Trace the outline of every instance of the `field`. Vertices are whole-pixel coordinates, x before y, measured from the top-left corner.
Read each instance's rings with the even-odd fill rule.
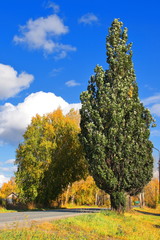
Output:
[[[136,209],[139,211],[134,211],[127,213],[123,215],[119,215],[114,212],[109,211],[105,211],[100,213],[88,214],[70,218],[58,220],[52,222],[48,222],[33,224],[28,228],[19,229],[16,225],[14,229],[4,229],[0,231],[0,239],[19,240],[46,240],[58,240],[62,239],[73,240],[102,240],[106,239],[111,240],[117,239],[142,240],[160,240],[160,214],[159,209],[154,210],[146,208],[144,209]]]

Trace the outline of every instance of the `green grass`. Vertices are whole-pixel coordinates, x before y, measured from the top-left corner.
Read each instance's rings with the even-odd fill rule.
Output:
[[[5,213],[10,212],[18,212],[15,210],[7,210],[6,208],[2,207],[0,207],[0,213],[4,213],[7,212]]]
[[[29,228],[18,229],[18,227],[9,230],[5,229],[0,231],[0,239],[19,240],[58,240],[62,239],[73,240],[103,240],[107,239],[114,240],[112,239],[145,240],[160,240],[160,216],[150,215],[140,213],[133,211],[129,213],[125,213],[124,215],[119,215],[114,212],[108,211],[104,211],[100,213],[89,214],[58,220],[51,222],[46,222],[34,224]],[[145,212],[148,211],[144,209]]]

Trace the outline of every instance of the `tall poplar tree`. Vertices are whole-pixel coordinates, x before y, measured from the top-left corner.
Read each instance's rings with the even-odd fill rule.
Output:
[[[89,82],[87,91],[81,93],[81,98],[82,105],[81,114],[81,140],[84,146],[85,153],[89,164],[89,170],[99,188],[110,194],[112,208],[120,212],[125,210],[126,194],[133,195],[139,193],[152,177],[153,160],[152,153],[152,149],[153,145],[149,139],[150,132],[149,128],[154,121],[148,109],[145,108],[138,97],[138,89],[132,59],[132,53],[131,49],[132,45],[127,43],[128,39],[127,28],[122,28],[124,24],[115,18],[109,30],[109,34],[106,39],[107,57],[107,61],[109,68],[105,72],[101,66],[96,66],[95,73],[91,78]]]

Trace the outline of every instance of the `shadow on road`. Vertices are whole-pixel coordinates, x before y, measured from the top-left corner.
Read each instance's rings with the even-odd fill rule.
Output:
[[[75,208],[73,209],[57,209],[49,210],[45,210],[45,212],[70,212],[83,213],[81,212],[85,213],[83,212],[88,213],[93,213],[102,211],[109,210],[108,208]]]
[[[147,215],[160,216],[160,214],[147,212],[135,209],[137,210],[134,211],[136,211],[143,214]]]

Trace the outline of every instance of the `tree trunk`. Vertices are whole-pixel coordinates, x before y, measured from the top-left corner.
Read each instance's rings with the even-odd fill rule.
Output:
[[[143,208],[145,205],[144,196],[144,192],[143,192],[139,194],[140,203],[140,207]]]
[[[130,195],[129,197],[129,210],[131,210],[132,206],[132,199]]]
[[[97,200],[98,196],[97,192],[96,191],[95,198],[95,203],[96,207],[98,204],[98,198]]]
[[[126,210],[129,211],[130,211],[132,207],[132,202],[131,197],[132,196],[128,195],[126,197]]]
[[[142,199],[143,203],[142,201],[142,206],[145,207],[145,201],[144,192],[142,192]]]
[[[118,212],[119,213],[124,213],[126,206],[126,197],[124,192],[114,192],[110,194],[111,208],[113,210]]]
[[[71,185],[70,187],[70,183],[69,182],[67,189],[65,199],[65,206],[66,206],[68,202],[68,198],[69,192]]]
[[[71,198],[71,203],[74,204],[75,195],[72,195]]]

